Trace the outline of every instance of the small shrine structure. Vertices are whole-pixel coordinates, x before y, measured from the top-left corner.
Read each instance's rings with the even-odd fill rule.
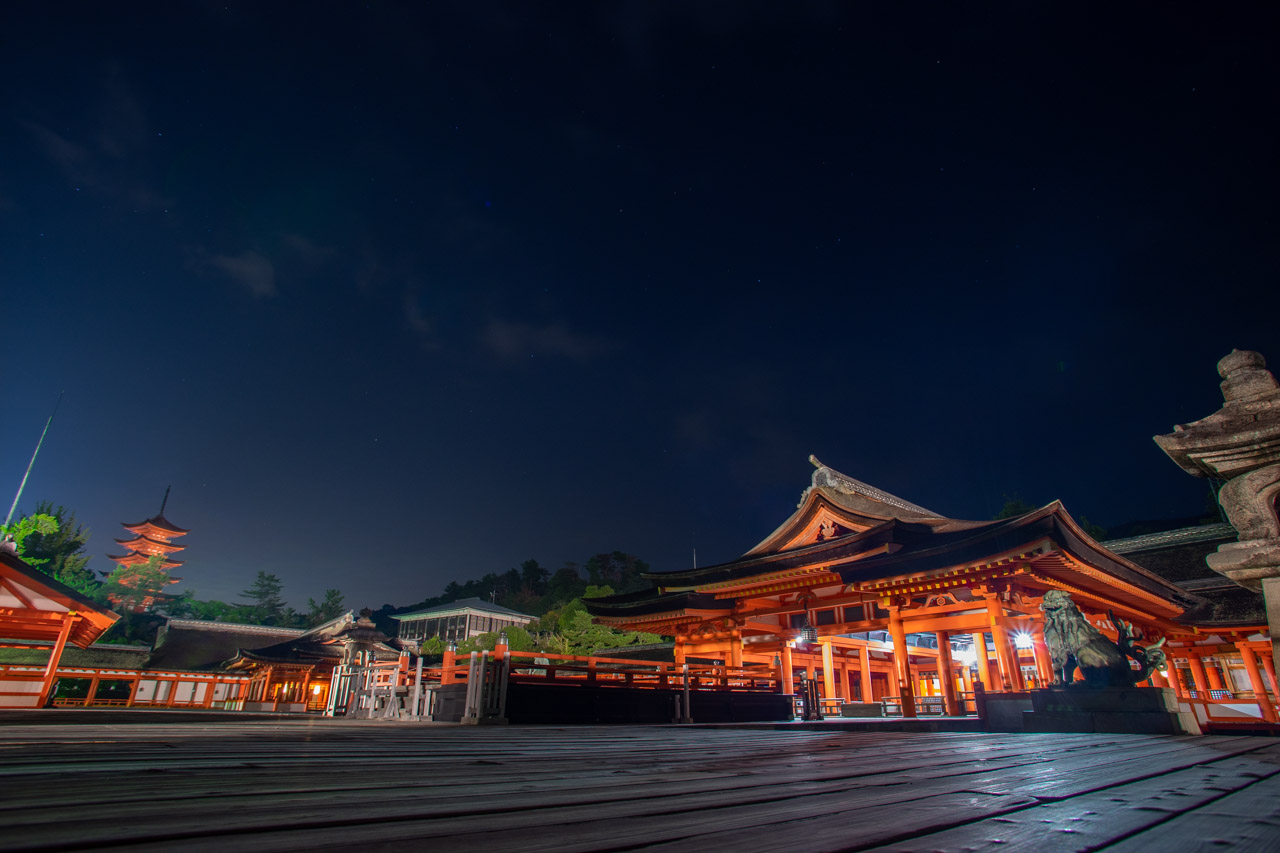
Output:
[[[0,708],[41,708],[47,704],[54,684],[58,667],[67,643],[85,650],[120,617],[51,577],[31,567],[15,554],[10,543],[0,543],[0,639],[0,645],[9,648],[25,648],[34,643],[49,650],[47,664],[41,669],[34,669],[9,677],[0,677]]]

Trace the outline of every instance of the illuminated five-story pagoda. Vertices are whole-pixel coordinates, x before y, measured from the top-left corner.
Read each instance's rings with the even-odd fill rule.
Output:
[[[127,551],[123,556],[108,555],[123,571],[115,575],[120,585],[133,590],[132,594],[121,592],[108,592],[108,598],[117,608],[123,600],[133,612],[145,612],[164,596],[155,589],[148,587],[143,569],[155,558],[160,558],[155,566],[164,573],[163,585],[177,583],[181,578],[169,575],[170,570],[183,564],[171,556],[185,548],[170,541],[187,534],[189,530],[178,527],[164,517],[169,491],[167,487],[159,514],[140,522],[121,525],[135,538],[114,540]]]

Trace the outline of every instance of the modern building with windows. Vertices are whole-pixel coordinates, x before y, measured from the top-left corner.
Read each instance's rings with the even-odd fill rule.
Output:
[[[510,626],[526,626],[538,618],[475,598],[468,598],[393,617],[400,622],[398,638],[403,641],[420,642],[438,637],[443,640],[460,642],[491,632],[499,632]]]

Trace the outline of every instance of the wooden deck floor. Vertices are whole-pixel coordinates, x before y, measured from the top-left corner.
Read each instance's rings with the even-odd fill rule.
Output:
[[[1271,738],[907,733],[682,727],[484,728],[322,720],[239,723],[122,725],[6,725],[0,720],[0,850],[334,850],[581,851],[639,848],[678,851],[964,850],[1280,850],[1280,741]]]

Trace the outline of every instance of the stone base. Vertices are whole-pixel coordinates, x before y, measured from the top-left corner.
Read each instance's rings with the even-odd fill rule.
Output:
[[[869,717],[884,717],[883,703],[875,702],[868,703],[850,702],[840,705],[840,716],[852,718]]]
[[[1221,545],[1216,552],[1207,555],[1206,561],[1210,568],[1237,583],[1256,592],[1262,592],[1264,579],[1280,576],[1280,540],[1265,539],[1243,541]]]
[[[1169,688],[1112,688],[1094,689],[1079,687],[1039,689],[1031,692],[1032,710],[1023,712],[1023,730],[1027,732],[1118,733],[1149,734],[1188,734],[1180,719],[1176,694]]]

